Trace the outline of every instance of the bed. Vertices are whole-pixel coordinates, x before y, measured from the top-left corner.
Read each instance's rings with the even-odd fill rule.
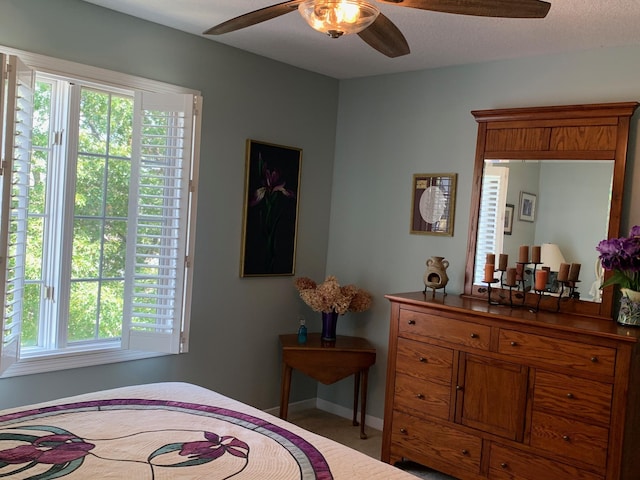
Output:
[[[80,395],[40,404],[0,411],[0,478],[44,480],[51,479],[127,479],[144,480],[186,479],[327,480],[416,480],[414,476],[333,441],[307,431],[262,411],[204,388],[186,383],[171,382],[126,387]]]

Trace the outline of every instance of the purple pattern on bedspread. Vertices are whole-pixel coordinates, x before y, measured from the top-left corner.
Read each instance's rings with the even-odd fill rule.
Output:
[[[266,436],[288,450],[292,457],[298,462],[301,480],[332,480],[333,476],[323,455],[305,439],[286,429],[261,418],[221,407],[168,400],[142,399],[130,399],[124,398],[83,401],[20,411],[0,416],[0,449],[0,477],[24,475],[27,470],[38,464],[53,465],[48,471],[29,477],[20,477],[46,480],[65,476],[80,468],[85,458],[90,455],[95,445],[61,428],[45,424],[22,426],[17,424],[28,421],[41,420],[55,415],[81,412],[148,409],[157,409],[210,417],[236,425]],[[152,470],[156,460],[162,456],[177,455],[185,459],[177,463],[165,464],[161,466],[184,467],[199,465],[216,460],[226,454],[246,460],[245,466],[236,473],[241,472],[249,461],[250,449],[248,444],[235,437],[219,435],[213,432],[203,431],[203,438],[195,441],[169,443],[151,453],[147,460]],[[16,433],[17,429],[44,432],[48,435]],[[23,464],[22,467],[9,472],[2,469]],[[3,448],[2,443],[12,441],[13,448]]]

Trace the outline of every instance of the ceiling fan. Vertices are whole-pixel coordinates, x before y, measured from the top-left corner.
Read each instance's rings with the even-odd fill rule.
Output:
[[[338,38],[343,35],[357,33],[359,37],[376,50],[391,58],[402,56],[410,53],[410,48],[403,34],[392,21],[380,12],[378,8],[364,0],[289,0],[244,14],[224,22],[205,31],[204,35],[218,35],[238,30],[275,18],[297,9],[311,27],[334,38]],[[539,0],[377,0],[377,2],[418,9],[457,14],[491,17],[520,18],[545,18],[550,8],[550,3]]]

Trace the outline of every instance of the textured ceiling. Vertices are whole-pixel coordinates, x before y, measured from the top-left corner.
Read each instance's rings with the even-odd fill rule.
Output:
[[[254,26],[220,36],[205,36],[210,39],[305,69],[341,79],[408,71],[518,57],[586,50],[611,46],[640,44],[640,0],[549,0],[552,6],[546,19],[511,19],[483,18],[432,12],[378,3],[380,10],[401,29],[410,45],[411,54],[393,59],[376,52],[355,35],[332,39],[311,29],[296,11]],[[198,35],[212,26],[239,15],[277,3],[282,0],[84,0],[94,4]]]

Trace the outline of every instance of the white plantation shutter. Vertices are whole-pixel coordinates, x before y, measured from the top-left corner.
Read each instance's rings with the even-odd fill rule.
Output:
[[[194,221],[189,224],[190,211],[195,212],[195,192],[192,186],[196,184],[197,164],[197,152],[193,152],[199,132],[198,108],[200,97],[184,94],[153,94],[137,92],[135,99],[133,137],[134,141],[129,214],[130,221],[127,246],[127,269],[125,275],[125,305],[122,348],[170,353],[179,353],[187,348],[181,341],[181,335],[188,323],[191,273],[190,262],[192,255]]]
[[[6,57],[2,54],[2,86],[0,96],[0,113],[7,115],[0,123],[0,131],[2,135],[2,184],[0,234],[0,254],[5,275],[0,275],[0,298],[4,298],[0,348],[0,373],[17,361],[19,353],[22,318],[22,299],[24,286],[27,208],[27,199],[29,184],[29,164],[31,145],[34,73],[15,56]]]
[[[481,283],[484,277],[484,266],[487,253],[501,253],[504,235],[504,219],[506,203],[506,197],[508,178],[508,168],[485,165],[482,187],[480,213],[478,224],[478,230],[474,279],[476,284]]]

